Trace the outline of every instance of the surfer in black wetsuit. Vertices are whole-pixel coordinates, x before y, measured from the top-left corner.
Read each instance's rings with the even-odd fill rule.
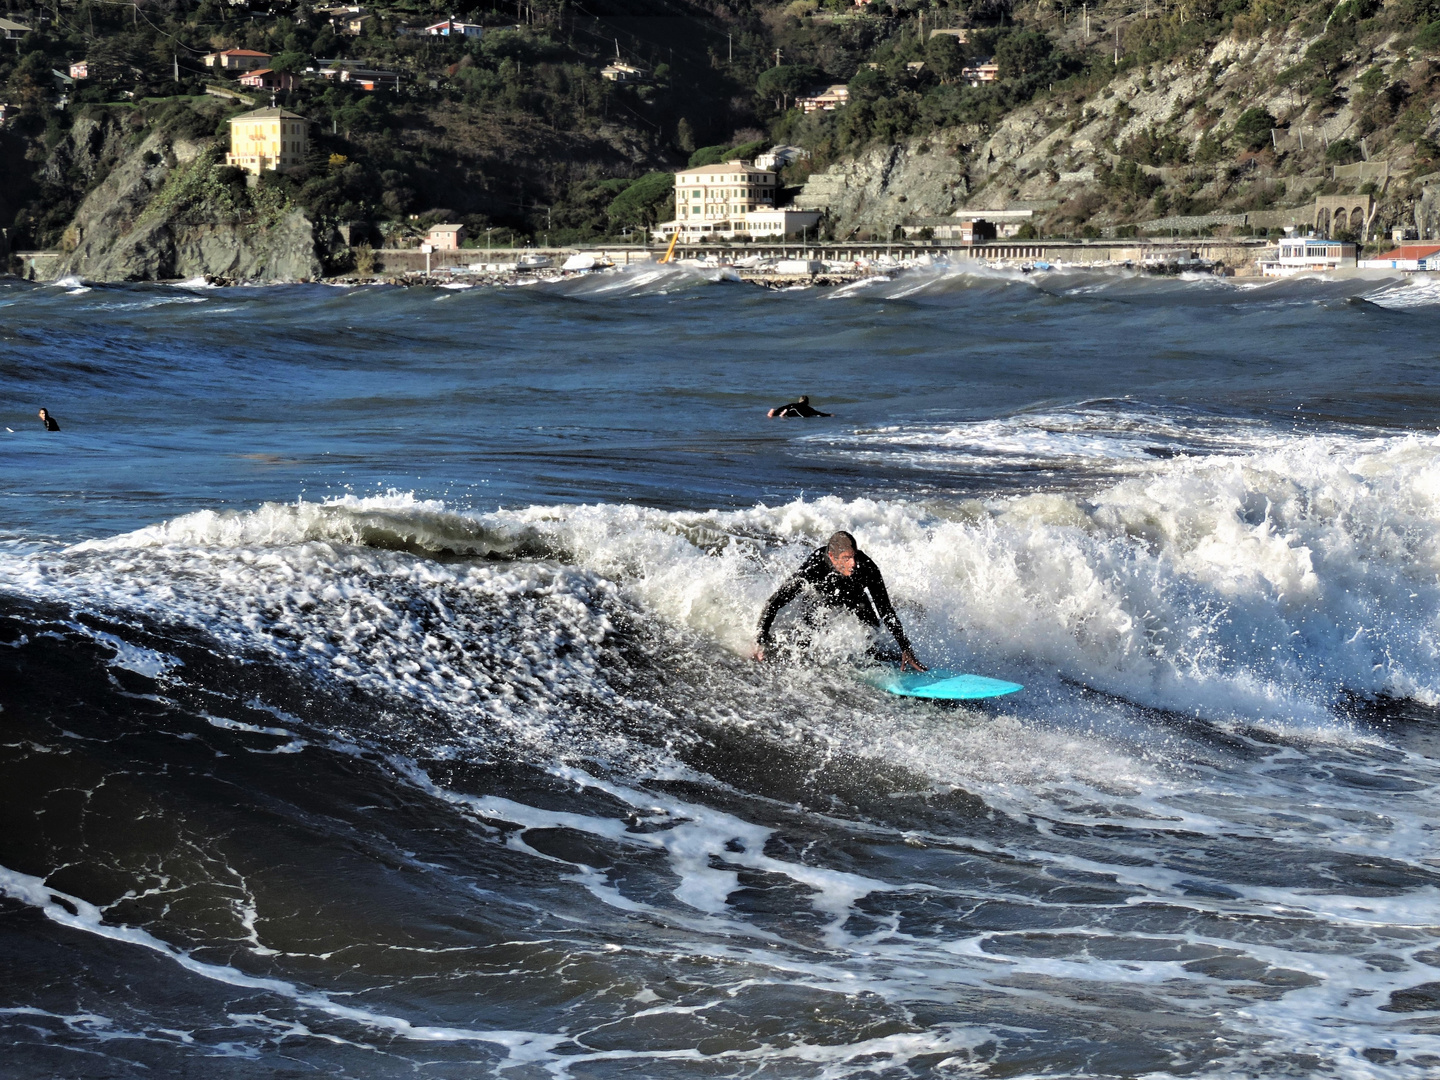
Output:
[[[802,395],[797,401],[775,408],[770,409],[767,413],[768,418],[795,418],[830,417],[834,415],[819,411],[810,406],[808,395]]]
[[[41,408],[37,414],[47,431],[61,431],[60,426],[53,416],[51,416],[46,408]]]
[[[888,595],[881,573],[875,562],[859,550],[853,534],[842,531],[834,533],[826,546],[816,549],[799,568],[768,600],[761,616],[754,659],[764,661],[767,649],[773,645],[772,625],[780,610],[800,593],[805,586],[811,586],[823,605],[848,609],[867,626],[878,628],[883,622],[893,635],[901,650],[900,659],[901,669],[928,670],[916,658]]]

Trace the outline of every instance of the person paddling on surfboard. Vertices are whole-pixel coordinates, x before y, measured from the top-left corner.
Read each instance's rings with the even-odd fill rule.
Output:
[[[770,409],[767,413],[768,418],[795,418],[830,417],[834,415],[814,409],[810,404],[809,395],[801,395],[797,401]]]
[[[753,659],[764,662],[767,649],[773,645],[772,625],[780,610],[800,593],[805,586],[811,586],[824,606],[848,609],[867,626],[878,628],[883,622],[893,635],[901,650],[901,669],[928,670],[916,658],[888,595],[880,570],[874,561],[860,550],[852,534],[841,530],[831,536],[826,546],[816,549],[799,568],[768,600],[761,616]]]

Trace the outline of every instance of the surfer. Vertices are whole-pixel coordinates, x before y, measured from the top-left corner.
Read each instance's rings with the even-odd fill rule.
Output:
[[[38,416],[47,431],[61,431],[60,427],[55,418],[48,413],[47,409],[43,407],[39,409]]]
[[[782,406],[770,409],[767,413],[768,418],[795,418],[830,417],[834,414],[818,411],[809,405],[809,395],[803,395],[795,402],[789,403]]]
[[[860,550],[852,534],[839,530],[831,536],[826,546],[817,548],[768,600],[761,616],[753,659],[764,662],[767,648],[773,646],[772,625],[780,610],[809,584],[825,606],[848,609],[867,626],[878,628],[883,623],[891,632],[900,648],[900,669],[928,670],[916,658],[888,595],[880,570],[874,561]]]

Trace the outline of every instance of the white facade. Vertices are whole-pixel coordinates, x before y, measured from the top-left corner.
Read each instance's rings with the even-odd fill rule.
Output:
[[[636,83],[641,82],[646,78],[646,73],[642,68],[616,61],[601,70],[601,76],[607,80],[618,83]]]
[[[1356,244],[1337,241],[1311,238],[1289,237],[1278,241],[1277,256],[1273,259],[1261,259],[1261,275],[1268,277],[1283,277],[1307,271],[1325,271],[1356,267]]]
[[[770,150],[757,156],[754,160],[754,165],[758,168],[776,172],[793,161],[799,159],[806,159],[810,158],[810,152],[799,147],[784,145],[776,145]]]

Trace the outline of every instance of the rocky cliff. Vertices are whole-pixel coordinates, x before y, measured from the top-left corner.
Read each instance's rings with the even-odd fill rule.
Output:
[[[1440,66],[1394,35],[1362,46],[1327,98],[1297,91],[1293,73],[1307,66],[1307,52],[1319,38],[1290,27],[1245,40],[1227,35],[1212,46],[1167,61],[1123,68],[1104,86],[1046,94],[1006,115],[993,129],[951,128],[896,146],[870,150],[811,176],[795,203],[826,212],[829,228],[837,238],[889,235],[901,222],[951,214],[958,209],[1030,208],[1045,236],[1089,229],[1103,236],[1124,227],[1168,229],[1227,223],[1253,230],[1307,221],[1315,195],[1356,191],[1370,183],[1381,205],[1371,236],[1398,225],[1420,224],[1421,235],[1440,235],[1440,190],[1428,186],[1440,178],[1417,167],[1416,145],[1440,140],[1440,100],[1433,92]],[[1241,137],[1247,112],[1275,125],[1247,143]],[[1398,102],[1386,127],[1374,104],[1387,95]],[[1339,143],[1367,160],[1350,166],[1329,149]]]
[[[215,162],[217,150],[211,141],[179,139],[157,130],[123,156],[82,203],[63,241],[65,252],[56,273],[103,281],[175,280],[208,275],[238,280],[291,281],[314,279],[323,273],[312,224],[301,211],[276,200],[256,206],[218,173]]]

